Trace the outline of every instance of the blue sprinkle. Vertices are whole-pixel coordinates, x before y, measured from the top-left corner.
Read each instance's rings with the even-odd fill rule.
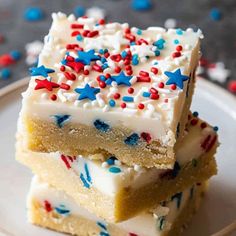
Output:
[[[132,9],[138,11],[143,11],[151,9],[152,5],[151,0],[132,0],[131,5]]]
[[[85,11],[86,11],[84,7],[80,6],[77,6],[74,10],[75,16],[78,17],[76,18],[81,17],[85,15]]]
[[[215,127],[214,125],[213,130],[217,132],[219,129],[216,125]]]
[[[161,50],[164,48],[164,45],[166,41],[165,40],[161,38],[161,39],[158,40],[153,43],[153,45],[157,47],[160,51]]]
[[[18,60],[21,58],[21,53],[19,52],[20,51],[14,50],[10,52],[11,57],[15,60],[17,61]]]
[[[179,40],[177,39],[175,39],[174,42],[174,44],[179,44]]]
[[[193,111],[193,116],[196,117],[200,116],[199,115],[199,114],[196,110],[194,113]]]
[[[86,175],[86,178],[89,183],[92,183],[92,181],[89,171],[87,163],[85,163],[84,167]]]
[[[134,133],[128,137],[124,140],[124,143],[128,145],[133,146],[138,144],[139,137],[137,133]]]
[[[118,167],[112,166],[114,167],[110,167],[109,170],[109,172],[114,173],[120,173],[121,171],[122,170]]]
[[[4,80],[8,79],[9,77],[10,79],[11,73],[10,69],[6,68],[3,68],[0,73],[0,77]]]
[[[109,102],[109,104],[111,107],[115,107],[116,103],[112,98]]]
[[[106,160],[107,164],[110,165],[114,165],[115,164],[115,160],[117,160],[117,158],[115,156],[111,156],[110,158]]]
[[[99,49],[99,53],[102,54],[104,54],[104,50],[103,49]]]
[[[37,7],[30,7],[26,9],[24,13],[24,19],[27,21],[38,21],[42,19],[43,17],[43,13],[42,9],[41,9]]]
[[[133,102],[134,100],[134,98],[130,96],[123,96],[122,100],[125,102]]]
[[[155,51],[155,56],[159,56],[160,55],[160,51],[158,50]]]
[[[159,230],[163,230],[164,228],[165,223],[164,225],[165,222],[165,216],[161,216],[158,218],[159,226]]]
[[[108,49],[104,49],[104,54],[108,52]]]
[[[95,120],[93,124],[94,124],[95,128],[103,132],[105,132],[109,131],[110,128],[109,125],[102,121],[98,119],[96,120]]]
[[[110,236],[110,234],[106,232],[100,232],[100,234],[98,235],[103,236]]]
[[[133,46],[137,44],[135,42],[131,42],[130,45]]]
[[[175,198],[177,202],[177,208],[179,208],[181,204],[182,194],[182,192],[178,193],[173,196],[172,196],[171,200],[173,201]]]
[[[142,35],[142,30],[140,29],[137,30],[137,35]]]
[[[142,96],[145,97],[150,97],[150,92],[143,92]]]
[[[213,8],[212,10],[211,8],[210,15],[211,19],[215,21],[219,21],[222,17],[222,15],[221,11],[217,8]]]
[[[102,65],[102,68],[103,70],[109,67],[107,63],[106,63]]]
[[[58,213],[64,215],[71,213],[70,212],[70,210],[65,209],[57,207],[55,207],[55,209],[57,212]],[[65,207],[63,205],[60,206]]]
[[[114,81],[110,78],[105,81],[106,85],[112,85],[110,84]]]
[[[107,230],[107,229],[106,225],[101,222],[98,221],[97,224],[99,227],[105,230]]]
[[[124,58],[127,56],[127,52],[126,51],[122,51],[121,53],[121,57]]]
[[[139,61],[138,54],[134,54],[132,57],[132,65],[138,65],[139,63]]]
[[[176,29],[176,34],[181,35],[183,35],[183,33],[182,29],[178,28],[180,29]]]
[[[104,82],[106,81],[106,77],[104,75],[100,75],[100,77],[99,77],[101,81],[105,81]]]
[[[102,57],[101,60],[102,64],[103,63],[107,62],[106,58]]]
[[[181,168],[178,162],[176,161],[174,165],[174,167],[172,173],[172,177],[175,178],[178,174]]]
[[[52,117],[54,118],[56,125],[60,128],[62,128],[66,122],[68,122],[70,118],[70,115],[53,115]]]
[[[79,34],[80,35],[77,35],[76,39],[79,41],[83,41],[83,37]]]
[[[190,194],[189,198],[192,199],[194,194],[194,185],[190,190]]]
[[[82,173],[80,174],[80,178],[83,183],[84,187],[85,187],[89,189],[90,187],[90,185],[87,181]]]

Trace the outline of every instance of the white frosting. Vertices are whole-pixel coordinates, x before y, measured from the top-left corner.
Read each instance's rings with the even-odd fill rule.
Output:
[[[120,227],[128,233],[132,233],[136,234],[140,236],[160,236],[164,235],[164,232],[168,230],[181,212],[185,206],[188,199],[195,193],[196,189],[191,190],[191,188],[185,190],[182,194],[179,207],[178,207],[177,203],[177,199],[174,199],[165,203],[165,207],[160,205],[155,209],[149,213],[143,213],[133,218],[112,226]],[[36,177],[34,177],[31,184],[31,188],[28,197],[28,205],[29,209],[32,199],[36,200],[44,206],[45,199],[49,203],[50,203],[55,212],[55,207],[64,209],[69,210],[69,213],[62,215],[65,217],[71,215],[84,218],[88,220],[93,221],[96,225],[98,221],[107,226],[105,222],[90,213],[85,209],[76,204],[73,199],[72,199],[62,191],[57,190],[47,184],[42,182]],[[160,223],[160,217],[165,217],[162,231],[159,227]],[[107,232],[109,234],[109,226]],[[199,186],[194,186],[195,189]]]
[[[43,65],[48,68],[54,69],[55,73],[49,74],[47,79],[59,84],[64,83],[71,85],[69,91],[55,87],[51,93],[47,89],[34,90],[36,84],[35,79],[46,79],[42,76],[32,76],[29,87],[23,96],[23,112],[37,118],[50,120],[52,115],[61,114],[66,114],[71,116],[71,122],[75,122],[91,126],[96,119],[100,119],[112,126],[124,126],[137,133],[146,132],[150,133],[153,140],[159,140],[162,144],[174,146],[175,140],[175,134],[178,123],[180,119],[186,97],[187,86],[188,82],[185,80],[183,89],[177,87],[174,91],[169,84],[162,88],[157,87],[160,82],[166,83],[168,79],[164,72],[169,71],[173,72],[180,68],[182,74],[188,76],[195,68],[198,62],[199,40],[202,36],[200,31],[194,32],[190,28],[185,31],[170,29],[166,31],[164,28],[152,27],[142,31],[136,28],[131,28],[132,35],[136,36],[136,41],[141,40],[145,40],[149,45],[142,43],[139,45],[131,45],[130,52],[138,56],[139,65],[132,65],[133,74],[130,80],[134,93],[130,95],[127,91],[128,87],[123,85],[119,85],[115,82],[103,89],[96,95],[96,100],[92,101],[88,99],[78,100],[79,94],[74,91],[75,88],[82,88],[87,84],[94,87],[100,88],[96,79],[98,75],[109,73],[113,76],[119,75],[114,72],[115,67],[120,66],[124,71],[124,61],[114,62],[110,57],[106,58],[108,66],[103,73],[92,70],[92,63],[84,68],[90,71],[88,76],[81,73],[77,73],[68,66],[66,66],[66,71],[74,73],[76,80],[68,80],[60,69],[61,62],[65,57],[66,53],[76,58],[78,56],[76,51],[65,49],[67,44],[79,44],[86,52],[90,49],[95,49],[97,54],[99,49],[108,49],[111,56],[129,50],[124,48],[129,42],[125,36],[125,30],[130,26],[127,24],[111,23],[103,25],[96,23],[95,19],[89,18],[78,18],[77,20],[72,16],[67,17],[62,13],[53,14],[53,23],[48,36],[45,36],[44,47],[39,57],[39,66]],[[77,30],[81,31],[85,30],[98,31],[98,35],[94,37],[83,37],[82,41],[76,40],[76,37],[72,37],[71,33]],[[158,91],[159,97],[158,101],[143,96],[143,92],[148,92],[150,88],[154,88]],[[136,82],[140,71],[145,71],[149,73],[151,83],[141,82]],[[181,56],[176,58],[172,58],[172,53],[176,51],[177,39],[182,47]],[[131,96],[134,102],[126,102],[126,108],[122,109],[120,106],[123,96]],[[117,91],[121,95],[121,99],[115,100],[116,104],[114,107],[109,105],[109,102]],[[165,40],[164,49],[160,49],[152,44],[161,39]],[[71,29],[71,23],[83,24],[83,29]],[[158,74],[151,73],[151,67],[158,68]],[[53,102],[50,98],[52,94],[57,95],[57,100]],[[139,102],[145,105],[144,109],[138,109]],[[155,50],[160,50],[160,56],[155,56]],[[98,60],[96,65],[102,65],[102,61]],[[146,56],[150,57],[148,60]]]

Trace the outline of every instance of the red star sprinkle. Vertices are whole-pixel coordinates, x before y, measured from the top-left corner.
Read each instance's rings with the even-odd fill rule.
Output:
[[[46,79],[43,80],[37,79],[35,81],[37,84],[34,89],[37,90],[45,88],[46,89],[49,91],[51,91],[54,89],[52,88],[57,88],[61,86],[56,83],[50,81]]]

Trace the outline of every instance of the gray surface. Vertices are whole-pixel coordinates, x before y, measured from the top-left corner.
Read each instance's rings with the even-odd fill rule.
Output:
[[[184,0],[180,1],[172,0],[153,0],[154,6],[150,11],[140,13],[132,10],[129,5],[131,0],[87,0],[82,1],[66,0],[0,0],[0,31],[6,38],[6,42],[0,45],[0,54],[9,52],[14,49],[20,50],[24,54],[25,44],[34,40],[42,39],[47,33],[51,23],[51,13],[55,11],[62,11],[68,14],[72,12],[76,6],[80,5],[86,7],[90,7],[95,5],[106,9],[109,21],[116,21],[127,22],[131,25],[143,28],[152,25],[158,25],[162,26],[167,18],[173,18],[177,19],[178,25],[176,26],[185,28],[190,26],[195,27],[196,25],[202,29],[205,35],[202,48],[204,56],[213,62],[219,61],[223,61],[232,72],[231,79],[235,79],[236,65],[236,0],[217,1],[196,0]],[[33,23],[24,21],[23,14],[25,8],[31,6],[40,6],[45,12],[46,16],[42,21]],[[28,67],[22,58],[16,65],[12,66],[12,77],[4,81],[0,80],[0,87],[1,87],[27,75],[28,73]],[[210,19],[209,13],[213,6],[220,8],[223,13],[223,19],[217,22]]]

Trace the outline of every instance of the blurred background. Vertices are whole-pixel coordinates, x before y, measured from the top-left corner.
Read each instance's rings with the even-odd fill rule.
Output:
[[[195,29],[199,28],[203,31],[205,38],[202,43],[202,48],[203,54],[198,72],[203,77],[223,87],[236,96],[236,0],[231,0],[219,1],[213,0],[183,0],[179,1],[173,0],[80,0],[0,0],[0,88],[28,75],[28,68],[34,65],[37,60],[37,56],[41,49],[44,36],[47,34],[51,23],[51,13],[61,11],[67,14],[74,13],[77,17],[84,15],[94,16],[98,18],[104,18],[108,21],[114,21],[127,22],[132,26],[143,28],[150,26],[161,26],[169,28],[175,27],[184,29],[190,27]]]

